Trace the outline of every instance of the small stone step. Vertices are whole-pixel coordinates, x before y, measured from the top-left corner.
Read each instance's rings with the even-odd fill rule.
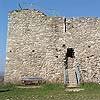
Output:
[[[75,83],[71,84],[73,83],[69,84],[68,83],[67,87],[77,87],[77,84],[73,84]]]

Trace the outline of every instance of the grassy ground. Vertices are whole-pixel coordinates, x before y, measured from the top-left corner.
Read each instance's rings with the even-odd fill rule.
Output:
[[[49,84],[41,85],[41,88],[29,89],[31,88],[27,89],[29,88],[25,89],[21,88],[20,89],[16,87],[18,85],[10,85],[12,84],[6,85],[0,85],[0,100],[100,100],[100,85],[99,85],[95,83],[82,83],[80,86],[80,88],[84,88],[85,89],[84,91],[76,92],[66,92],[65,89],[62,84]],[[5,91],[5,92],[1,90],[7,90],[9,91]]]

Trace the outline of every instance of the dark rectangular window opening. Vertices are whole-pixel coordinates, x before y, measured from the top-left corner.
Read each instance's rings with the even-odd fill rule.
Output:
[[[75,53],[73,48],[67,48],[67,50],[66,57],[70,57],[73,58],[74,57],[74,53]]]

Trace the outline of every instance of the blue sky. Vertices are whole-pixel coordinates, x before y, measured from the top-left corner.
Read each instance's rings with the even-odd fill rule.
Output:
[[[33,8],[44,11],[47,15],[52,15],[52,16],[54,15],[70,17],[74,17],[87,16],[93,16],[100,17],[100,0],[0,0],[0,72],[3,71],[4,71],[5,65],[6,49],[6,44],[7,28],[7,23],[8,11],[12,10],[17,9],[19,8],[18,3],[18,2],[20,3],[22,8]],[[31,2],[34,5],[30,5]]]

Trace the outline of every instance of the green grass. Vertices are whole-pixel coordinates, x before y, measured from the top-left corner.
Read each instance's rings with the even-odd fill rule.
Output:
[[[0,85],[0,90],[8,90],[10,91],[0,92],[0,100],[100,100],[100,85],[96,83],[81,83],[79,87],[85,89],[84,91],[76,92],[66,92],[64,87],[63,84],[45,84],[41,85],[41,88],[29,89],[20,89],[15,86],[20,86],[18,85],[9,84],[7,85]]]

